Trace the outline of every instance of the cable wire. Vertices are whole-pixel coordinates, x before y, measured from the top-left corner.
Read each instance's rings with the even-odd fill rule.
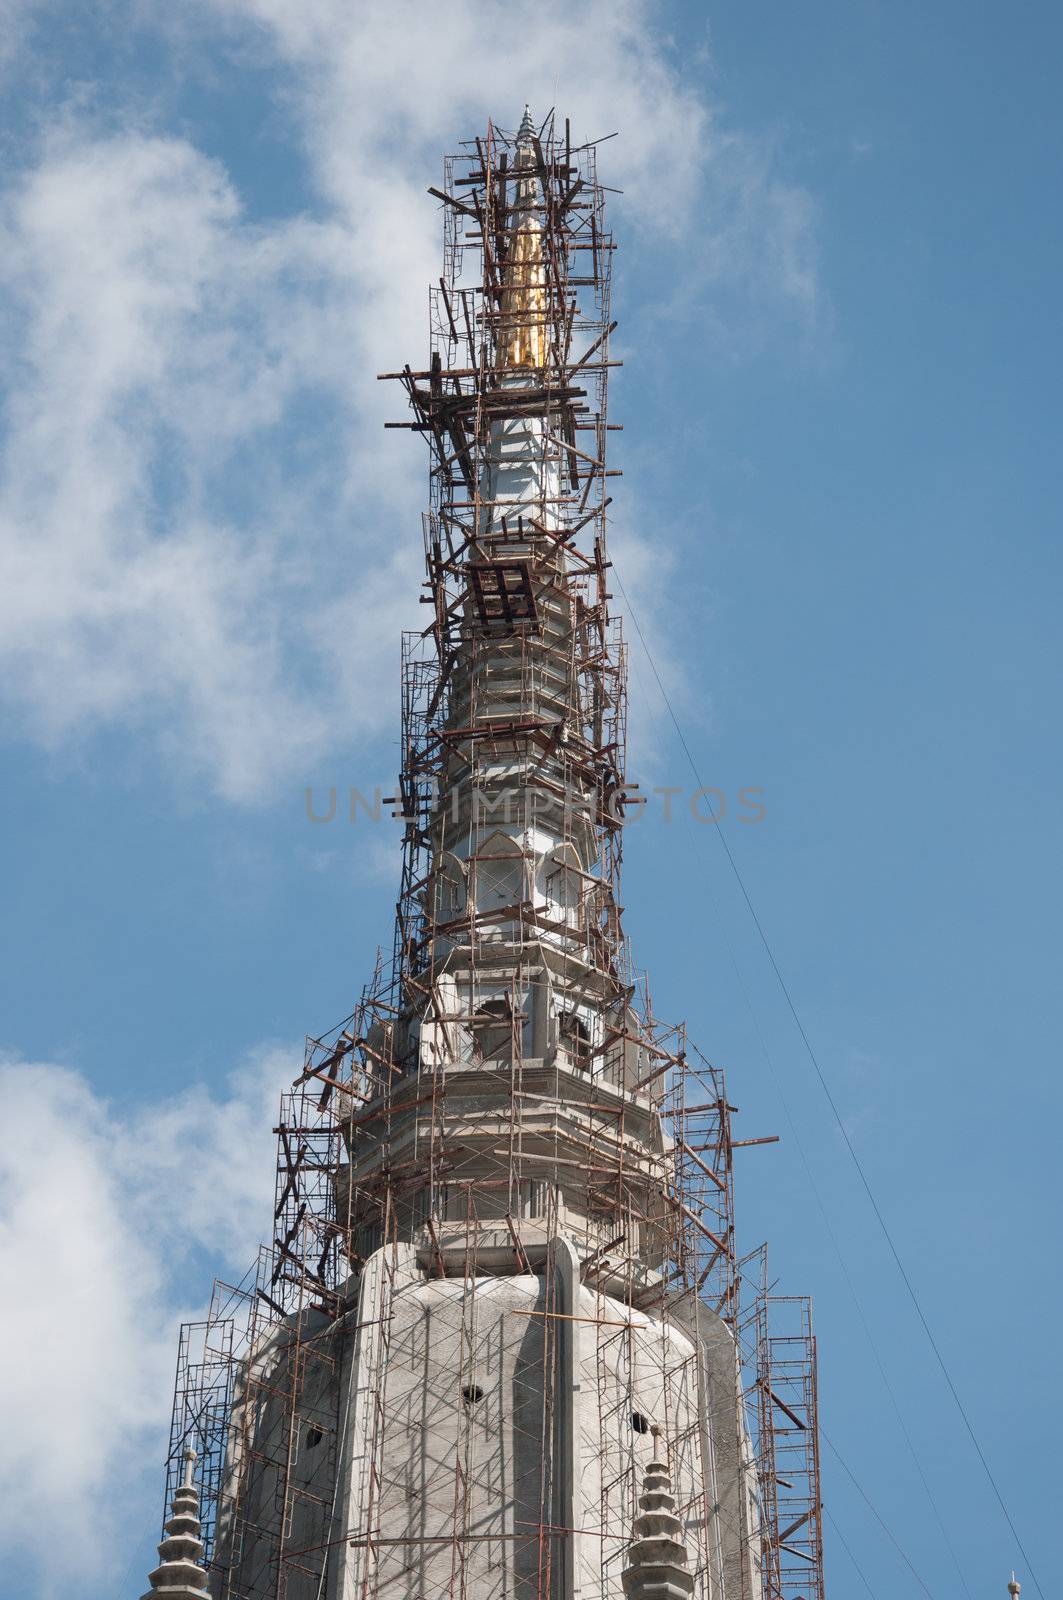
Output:
[[[885,1533],[898,1552],[929,1600],[933,1600],[931,1593],[920,1573],[890,1529],[839,1452],[821,1426],[819,1431],[824,1440]]]
[[[835,1535],[841,1544],[872,1600],[878,1600],[867,1577],[856,1558],[836,1520],[828,1508],[824,1506],[825,1515],[831,1526]]]
[[[717,819],[715,831],[721,842],[734,877],[777,981],[879,1226],[966,1430],[1038,1595],[1044,1600],[1042,1588],[934,1335],[851,1139],[745,884],[721,824]],[[699,788],[704,787],[696,764],[642,629],[614,562],[613,573],[689,766]]]
[[[701,856],[707,891],[738,987],[742,995],[770,1076],[842,1273],[899,1424],[903,1436],[966,1595],[972,1600],[969,1588],[936,1501],[920,1462],[872,1333],[854,1282],[850,1274],[783,1087],[721,913],[707,865]],[[634,661],[632,665],[640,689],[644,684]],[[693,840],[694,831],[688,820],[687,831]]]
[[[845,1282],[850,1294],[906,1445],[965,1594],[972,1600],[971,1592],[932,1490],[920,1461],[870,1327],[863,1305],[847,1265],[783,1087],[724,922],[706,864],[702,858],[706,887],[737,983],[744,1000],[766,1065]],[[636,665],[633,669],[641,689],[643,683]],[[687,832],[693,839],[694,831],[688,820]]]

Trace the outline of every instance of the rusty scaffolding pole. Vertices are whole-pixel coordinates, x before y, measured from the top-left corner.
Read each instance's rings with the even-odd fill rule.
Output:
[[[306,1046],[305,1064],[278,1118],[274,1239],[242,1286],[217,1285],[208,1320],[183,1331],[171,1444],[171,1478],[188,1437],[201,1453],[207,1561],[219,1600],[278,1600],[323,1593],[337,1551],[357,1549],[365,1600],[424,1558],[425,1538],[391,1527],[385,1510],[396,1494],[381,1441],[401,1422],[382,1382],[345,1393],[343,1352],[351,1340],[379,1374],[404,1336],[393,1293],[399,1242],[417,1225],[430,1240],[430,1273],[457,1278],[455,1355],[464,1403],[453,1451],[446,1593],[463,1597],[477,1539],[522,1573],[529,1600],[553,1595],[562,1528],[544,1451],[537,1520],[506,1535],[480,1533],[472,1509],[492,1487],[469,1442],[494,1402],[479,1382],[477,1243],[486,1222],[510,1232],[517,1270],[529,1270],[517,1225],[543,1159],[580,1189],[597,1230],[580,1263],[584,1285],[628,1284],[633,1305],[640,1260],[651,1247],[660,1263],[659,1305],[722,1320],[735,1339],[748,1403],[731,1418],[734,1472],[744,1472],[746,1426],[752,1442],[750,1557],[737,1573],[724,1572],[717,1527],[721,1497],[708,1420],[689,1397],[698,1384],[689,1359],[661,1355],[659,1386],[699,1584],[722,1600],[823,1600],[814,1341],[807,1302],[774,1302],[737,1254],[734,1217],[734,1149],[732,1115],[723,1074],[688,1044],[685,1029],[658,1021],[620,925],[619,879],[625,809],[638,798],[626,762],[626,663],[619,621],[609,610],[606,459],[612,251],[594,153],[551,118],[534,138],[535,234],[543,268],[535,295],[514,293],[508,267],[530,222],[514,221],[514,139],[492,127],[444,163],[443,274],[431,292],[429,365],[385,374],[405,391],[413,417],[388,425],[421,432],[430,446],[430,509],[424,518],[426,628],[402,641],[402,770],[393,803],[402,814],[403,860],[393,945],[349,1018]],[[634,1313],[618,1318],[600,1292],[593,1330],[602,1398],[597,1510],[577,1532],[599,1548],[603,1594],[615,1592],[639,1492],[630,1438],[651,1425],[635,1403]],[[541,951],[547,937],[607,1021],[594,1039],[574,1006],[561,1014],[558,1052],[580,1072],[580,1126],[540,1111],[557,1071],[525,1058],[527,1020],[549,975]],[[531,409],[548,418],[542,441],[559,489],[546,518],[499,511],[483,499],[492,438]],[[504,800],[512,826],[531,828],[544,810],[596,848],[592,870],[563,847],[552,858],[548,911],[536,898],[527,861],[502,843],[454,865],[456,836],[483,828]],[[448,1103],[462,1079],[434,1066],[444,1056],[505,1090],[508,1118],[458,1137]],[[537,1311],[543,1325],[542,1385],[525,1409],[529,1439],[544,1440],[554,1428],[557,1308],[550,1289]],[[339,1478],[343,1434],[357,1408],[368,1446],[359,1466],[367,1526],[343,1526]],[[664,1119],[671,1141],[646,1167],[631,1163],[626,1124],[635,1095]],[[351,1290],[370,1255],[382,1248],[385,1265],[373,1326],[359,1325]],[[534,387],[506,387],[497,352],[514,341],[536,354]],[[440,1219],[466,1218],[462,1262],[442,1247]],[[450,969],[456,947],[471,953],[459,982]],[[506,768],[522,772],[521,786],[502,796]],[[786,1319],[781,1333],[769,1331],[773,1303]],[[562,597],[574,623],[558,626]]]

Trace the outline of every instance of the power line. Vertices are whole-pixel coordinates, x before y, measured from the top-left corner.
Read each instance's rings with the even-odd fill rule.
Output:
[[[843,1254],[773,1059],[746,984],[717,901],[706,863],[702,860],[706,886],[735,977],[750,1017],[765,1062],[826,1230],[910,1455],[965,1594],[972,1600],[971,1592],[931,1487],[924,1471],[885,1368],[861,1300]],[[688,821],[687,830],[692,839],[695,832]],[[641,687],[642,681],[636,664],[634,671]]]
[[[898,1399],[888,1376],[861,1299],[847,1264],[808,1156],[777,1071],[721,918],[721,929],[770,1074],[811,1189],[869,1346],[908,1450],[965,1594],[972,1600],[971,1593],[936,1499],[926,1476],[904,1418]]]
[[[824,1512],[837,1538],[848,1556],[850,1561],[865,1587],[872,1600],[878,1600],[865,1574],[843,1534],[836,1520],[828,1508],[824,1506]]]
[[[701,858],[706,887],[737,983],[744,1000],[767,1067],[827,1232],[906,1444],[965,1593],[971,1599],[970,1590],[931,1488],[922,1467],[882,1360],[854,1282],[848,1268],[790,1107],[726,927],[706,864]],[[637,665],[633,663],[636,678],[641,688],[642,682]],[[688,821],[687,830],[692,839],[695,832]],[[873,1507],[881,1522],[881,1514]]]
[[[901,1278],[1003,1515],[1038,1595],[1044,1600],[1042,1588],[937,1342],[850,1137],[749,894],[720,822],[718,819],[715,830],[724,849],[730,867],[792,1017]],[[696,764],[636,615],[614,563],[613,571],[672,723],[698,787],[704,787]]]
[[[887,1536],[896,1549],[926,1595],[933,1600],[931,1593],[920,1573],[890,1529],[849,1467],[821,1426],[820,1433],[837,1460]]]

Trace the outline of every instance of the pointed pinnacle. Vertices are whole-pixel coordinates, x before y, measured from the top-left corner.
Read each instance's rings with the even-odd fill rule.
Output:
[[[526,102],[522,119],[517,134],[517,144],[530,143],[536,135],[537,130],[531,115],[529,106]]]

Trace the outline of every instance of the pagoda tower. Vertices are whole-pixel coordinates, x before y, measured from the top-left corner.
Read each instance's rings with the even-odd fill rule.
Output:
[[[552,118],[540,129],[527,111],[514,134],[493,127],[446,162],[443,187],[444,271],[431,295],[429,364],[384,375],[402,384],[412,411],[397,425],[425,436],[430,456],[424,631],[403,641],[401,782],[393,802],[405,838],[394,942],[351,1017],[309,1047],[279,1125],[275,1238],[247,1285],[217,1288],[209,1321],[182,1339],[172,1457],[193,1430],[203,1445],[206,1560],[216,1600],[422,1600],[604,1600],[661,1592],[714,1600],[783,1600],[787,1549],[801,1545],[802,1596],[822,1596],[817,1457],[803,1444],[780,1491],[788,1429],[815,1438],[814,1345],[774,1378],[761,1298],[744,1314],[733,1221],[732,1111],[721,1074],[654,1015],[622,930],[620,867],[625,814],[639,797],[626,772],[626,657],[608,586],[606,454],[612,248],[594,154]]]

